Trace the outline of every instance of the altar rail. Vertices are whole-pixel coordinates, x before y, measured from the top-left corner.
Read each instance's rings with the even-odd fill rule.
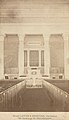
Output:
[[[0,93],[0,111],[4,111],[5,109],[5,112],[8,108],[8,107],[12,109],[13,108],[14,108],[13,104],[14,100],[16,103],[17,100],[17,95],[20,90],[25,88],[25,81],[26,80],[22,81],[13,86],[12,86],[9,88],[1,92]],[[14,97],[15,95],[16,97]],[[15,98],[15,100],[13,99]]]
[[[59,107],[60,105],[60,109],[63,111],[69,111],[69,94],[61,89],[57,87],[54,85],[53,85],[50,83],[44,80],[43,81],[43,85],[46,89],[48,91],[49,95],[53,101],[55,105],[55,107],[58,106]]]

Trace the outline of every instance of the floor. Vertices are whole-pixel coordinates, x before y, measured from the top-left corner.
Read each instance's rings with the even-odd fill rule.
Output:
[[[10,102],[8,101],[5,103],[4,104],[2,111],[15,112],[55,112],[62,111],[60,106],[58,102],[57,107],[54,102],[55,101],[54,98],[52,100],[51,96],[45,88],[31,88],[33,89],[29,88],[27,88],[23,89],[25,88],[21,89],[19,93],[15,96],[14,97]]]

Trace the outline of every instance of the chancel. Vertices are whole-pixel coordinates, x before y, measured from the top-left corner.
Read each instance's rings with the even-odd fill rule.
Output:
[[[1,111],[37,111],[69,111],[68,103],[69,97],[69,89],[68,91],[69,83],[69,0],[14,0],[1,0],[0,3],[0,83],[1,81],[0,88],[1,93],[0,96],[1,100],[0,100],[2,104]],[[35,105],[35,106],[30,102],[31,98],[31,94],[34,94],[33,101]],[[35,104],[36,98],[38,103],[40,103],[40,106]],[[49,102],[53,101],[51,100],[56,101],[52,103],[52,109]],[[12,96],[13,101],[13,105],[12,106],[11,100],[11,96]],[[12,94],[9,98],[9,90]],[[19,98],[18,101],[15,97],[17,93],[17,98]],[[2,94],[6,98],[3,100]],[[47,100],[47,102],[43,102],[43,100]],[[26,104],[29,100],[28,106]],[[55,109],[55,105],[56,103],[57,107]],[[60,104],[62,104],[62,106],[60,109]],[[40,96],[43,96],[41,100]],[[18,103],[19,99],[21,103]],[[16,105],[14,100],[15,101],[17,101]],[[62,102],[62,98],[63,100],[64,98],[63,103]],[[38,101],[38,97],[39,95],[39,100]],[[8,104],[9,102],[9,106],[8,108]],[[32,104],[31,107],[29,105]],[[23,102],[22,100],[24,100],[24,103]],[[3,87],[4,84],[4,89]],[[59,93],[58,91],[59,88]],[[24,91],[26,90],[27,92]],[[41,105],[42,102],[42,107]],[[19,107],[20,104],[20,109]]]

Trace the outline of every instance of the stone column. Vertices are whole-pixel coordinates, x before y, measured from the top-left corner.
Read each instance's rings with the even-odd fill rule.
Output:
[[[0,79],[4,79],[4,39],[5,35],[0,35]]]
[[[44,37],[44,72],[46,76],[47,74],[50,78],[50,53],[49,40],[50,35],[49,34],[45,34],[43,35]]]
[[[28,64],[30,64],[29,59],[30,55],[29,57],[29,52],[30,52],[28,48],[27,53],[27,67],[29,68],[30,65]]]
[[[68,34],[63,34],[64,42],[64,75],[65,79],[69,79],[69,38]]]
[[[41,50],[39,50],[39,67],[41,67]]]
[[[19,63],[19,76],[24,74],[24,35],[19,34],[18,37],[19,35],[19,61],[18,59]]]

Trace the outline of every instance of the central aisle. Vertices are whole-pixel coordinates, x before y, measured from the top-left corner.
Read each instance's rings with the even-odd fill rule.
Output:
[[[33,112],[44,112],[49,111],[47,112],[51,111],[55,111],[55,107],[53,103],[53,101],[50,96],[48,92],[47,93],[46,89],[42,88],[35,88],[31,89],[25,89],[24,93],[22,89],[17,96],[17,104],[15,103],[14,107],[15,105],[15,111],[19,111],[30,112],[28,111]]]

